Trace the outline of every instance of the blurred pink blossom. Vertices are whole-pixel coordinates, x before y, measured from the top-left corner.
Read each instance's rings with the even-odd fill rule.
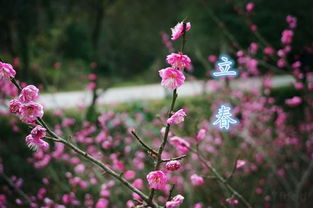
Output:
[[[179,110],[173,114],[170,118],[167,119],[167,123],[171,125],[178,124],[184,121],[184,116],[185,118],[186,114],[184,110],[185,109],[181,109]]]
[[[178,23],[174,28],[171,28],[172,34],[172,38],[170,39],[175,40],[177,39],[183,35],[184,26],[184,22],[182,22]],[[186,31],[189,31],[191,29],[191,25],[190,22],[185,23],[186,25]]]

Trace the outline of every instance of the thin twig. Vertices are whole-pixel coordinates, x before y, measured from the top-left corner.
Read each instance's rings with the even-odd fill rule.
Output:
[[[173,192],[175,187],[175,184],[173,184],[170,190],[169,195],[167,201],[170,201],[172,197]]]
[[[131,133],[144,148],[149,152],[150,152],[155,156],[157,156],[158,153],[146,144],[144,143],[142,139],[138,136],[134,130],[131,130]]]
[[[180,156],[168,159],[162,159],[161,163],[162,161],[162,163],[167,162],[174,160],[180,160],[186,157],[187,157],[187,155],[183,155],[181,156]]]
[[[233,168],[231,173],[226,180],[227,181],[229,181],[231,179],[235,172],[237,168],[237,164],[239,156],[239,154],[236,158],[236,159],[234,163]]]
[[[19,188],[10,180],[8,176],[7,176],[3,173],[1,174],[0,175],[9,186],[18,194],[23,198],[24,198],[25,201],[27,205],[30,205],[32,203],[30,198]]]
[[[190,148],[191,151],[195,152],[198,156],[199,160],[212,172],[218,181],[224,185],[227,189],[229,191],[235,196],[240,199],[247,208],[252,208],[252,205],[246,200],[244,196],[243,196],[234,188],[230,185],[226,179],[222,177],[219,173],[211,164],[206,162],[203,156],[200,152],[201,151],[194,151],[194,150]]]

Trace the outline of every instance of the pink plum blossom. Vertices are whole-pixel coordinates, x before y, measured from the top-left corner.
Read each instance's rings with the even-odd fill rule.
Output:
[[[168,55],[166,59],[168,63],[169,64],[173,67],[180,69],[182,69],[190,67],[191,63],[191,59],[186,55],[184,55],[180,53],[170,53],[172,54]]]
[[[14,99],[10,101],[9,104],[9,111],[14,114],[20,114],[20,109],[22,105],[20,101],[18,99]]]
[[[206,130],[204,129],[200,129],[198,133],[196,138],[198,142],[201,142],[204,138],[206,134]]]
[[[124,174],[125,179],[130,180],[134,179],[136,176],[136,172],[132,170],[127,170]]]
[[[213,55],[210,55],[208,58],[209,62],[214,63],[218,60],[217,56]]]
[[[84,164],[78,164],[74,169],[75,172],[79,174],[85,173],[84,172],[86,168]]]
[[[180,195],[177,195],[170,200],[171,201],[166,202],[166,208],[175,208],[180,206],[183,202],[184,198],[183,196],[179,194]]]
[[[32,135],[28,135],[25,140],[26,143],[29,148],[36,151],[39,149],[46,150],[49,148],[49,144],[48,143],[41,139],[37,139],[32,137]]]
[[[186,114],[184,110],[185,109],[181,109],[179,110],[173,114],[169,119],[168,117],[167,123],[171,125],[178,124],[184,121],[184,116],[185,118]]]
[[[297,24],[297,18],[293,16],[289,15],[286,17],[286,20],[290,28],[292,29],[296,28]]]
[[[32,129],[31,134],[34,139],[40,139],[46,136],[46,129],[43,127],[39,125],[36,126],[36,127]]]
[[[286,99],[285,103],[289,106],[294,107],[295,106],[299,106],[297,105],[301,104],[302,100],[300,97],[296,96],[295,97],[288,99]]]
[[[104,198],[100,198],[97,202],[95,206],[95,208],[107,208],[109,204],[109,201],[108,200]]]
[[[286,66],[286,63],[284,59],[282,58],[278,59],[278,60],[276,64],[279,68],[282,68]]]
[[[7,79],[14,78],[16,74],[16,72],[13,68],[11,64],[7,63],[0,62],[0,80],[3,79]]]
[[[239,203],[240,202],[236,199],[232,198],[227,198],[225,201],[229,204],[235,206],[233,205],[238,205]]]
[[[169,67],[164,69],[163,69],[159,71],[159,74],[162,79],[161,84],[163,86],[171,89],[175,89],[179,87],[184,84],[185,77],[183,73],[181,71],[171,67]]]
[[[178,23],[174,28],[171,28],[172,34],[172,38],[170,39],[175,40],[177,39],[183,35],[184,26],[184,22],[182,22]],[[191,27],[191,26],[190,22],[185,23],[186,25],[186,31],[189,31]]]
[[[181,165],[181,163],[177,160],[174,160],[167,162],[166,165],[165,164],[167,170],[171,171],[175,171],[179,169],[180,169]]]
[[[166,184],[167,184],[167,177],[163,171],[159,170],[157,171],[153,171],[151,172],[146,176],[150,189],[156,189],[160,190],[164,189]]]
[[[20,116],[22,121],[28,124],[31,124],[35,122],[37,118],[42,118],[44,113],[42,105],[39,104],[34,102],[30,102],[30,103],[25,104],[24,103],[20,109]]]
[[[248,2],[246,5],[246,11],[248,12],[252,12],[254,10],[255,4],[252,2]]]
[[[200,176],[196,175],[198,174],[192,174],[190,178],[193,186],[199,186],[203,184],[204,183],[204,179]]]
[[[292,42],[293,36],[294,34],[292,30],[287,30],[289,29],[285,30],[282,32],[281,42],[284,44],[290,44]]]
[[[236,165],[237,170],[238,169],[243,167],[246,163],[246,161],[244,160],[237,160]]]
[[[90,81],[95,81],[97,79],[97,75],[93,73],[91,73],[91,75],[90,73],[88,77]]]
[[[177,136],[176,136],[169,138],[169,143],[174,146],[175,146],[177,150],[183,154],[185,154],[189,152],[190,144],[185,140]]]
[[[273,48],[269,46],[268,46],[264,48],[263,53],[267,55],[271,56],[275,54],[275,52]]]
[[[23,88],[19,97],[19,100],[23,103],[27,103],[32,101],[36,101],[36,100],[39,96],[39,89],[33,85],[29,85]]]
[[[259,47],[257,43],[253,42],[252,42],[249,47],[249,52],[252,54],[256,54],[257,51]]]

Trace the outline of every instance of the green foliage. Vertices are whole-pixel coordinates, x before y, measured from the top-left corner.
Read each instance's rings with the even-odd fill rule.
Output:
[[[259,41],[250,31],[245,18],[237,13],[236,10],[243,10],[247,1],[221,1],[217,0],[209,1],[204,0],[190,1],[185,0],[179,1],[146,1],[138,0],[130,2],[125,0],[108,0],[74,1],[70,0],[60,1],[39,1],[33,0],[25,2],[15,1],[6,2],[0,9],[0,22],[4,30],[9,31],[0,34],[0,53],[2,57],[6,57],[6,61],[11,61],[9,57],[21,57],[22,72],[28,70],[28,73],[18,73],[21,79],[27,80],[26,76],[33,77],[36,82],[41,82],[36,78],[37,72],[29,70],[35,67],[43,70],[47,84],[53,85],[53,64],[60,61],[63,66],[60,80],[65,80],[70,76],[73,80],[80,80],[82,73],[90,72],[89,64],[94,61],[98,63],[97,73],[105,79],[109,79],[116,83],[129,82],[144,83],[157,81],[157,72],[161,68],[165,66],[163,60],[168,53],[161,41],[160,31],[170,34],[169,26],[173,26],[179,21],[186,19],[192,22],[192,30],[188,33],[186,50],[192,59],[195,71],[194,75],[199,78],[204,78],[208,69],[204,63],[208,54],[218,54],[222,51],[232,53],[232,42],[229,38],[229,34],[243,47],[247,47],[251,41]],[[282,30],[287,27],[285,19],[288,14],[298,17],[298,27],[295,34],[294,53],[298,52],[303,46],[311,43],[312,29],[312,22],[309,17],[313,2],[305,0],[289,1],[278,0],[274,1],[256,0],[255,15],[251,16],[252,21],[258,26],[258,30],[270,44],[277,48],[280,47],[280,39]],[[218,17],[224,24],[230,33],[228,34],[214,21],[214,17]],[[78,88],[77,86],[69,87],[71,83],[62,81],[59,88],[64,89]],[[177,51],[180,41],[175,41],[174,46]],[[83,66],[76,69],[77,64]],[[80,82],[80,89],[83,82]]]

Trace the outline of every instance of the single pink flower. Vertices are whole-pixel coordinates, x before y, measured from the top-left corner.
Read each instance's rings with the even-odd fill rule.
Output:
[[[167,182],[167,177],[164,173],[164,172],[159,170],[157,171],[153,171],[148,174],[147,177],[146,176],[150,188],[157,189],[159,190],[164,189]]]
[[[167,170],[171,171],[175,171],[179,169],[180,169],[181,165],[181,163],[177,160],[174,160],[167,162],[166,165],[165,164]]]
[[[177,136],[176,136],[169,138],[169,143],[174,146],[175,146],[177,150],[183,154],[185,154],[189,152],[190,144],[186,141],[183,139]]]
[[[301,62],[299,61],[297,61],[292,64],[292,68],[296,69],[297,68],[301,67]]]
[[[30,103],[25,104],[24,103],[20,109],[20,116],[22,121],[28,124],[31,124],[35,122],[37,118],[42,118],[43,114],[44,114],[42,105],[39,104],[34,102],[30,102]]]
[[[293,16],[289,15],[286,17],[286,20],[290,28],[292,29],[296,28],[297,24],[297,18]]]
[[[9,111],[12,113],[16,114],[20,114],[20,109],[22,105],[21,103],[18,99],[14,99],[10,101],[9,104]]]
[[[185,118],[186,114],[184,110],[185,109],[181,109],[179,110],[173,114],[170,118],[167,119],[167,123],[171,125],[178,124],[184,121],[184,116]]]
[[[109,204],[109,201],[108,200],[104,198],[100,198],[97,202],[95,206],[95,208],[107,208]]]
[[[78,164],[74,169],[74,170],[77,174],[81,174],[84,173],[84,172],[86,168],[84,164]]]
[[[27,136],[25,140],[26,143],[29,148],[36,151],[37,150],[39,149],[46,150],[49,148],[49,144],[45,141],[41,139],[37,139],[33,138],[31,134]]]
[[[225,201],[229,204],[235,206],[233,205],[238,205],[239,203],[240,202],[236,199],[232,198],[227,198]]]
[[[249,49],[248,49],[251,54],[256,54],[256,52],[257,52],[259,47],[257,43],[253,42],[252,42],[249,47]]]
[[[196,203],[193,208],[203,208],[202,203]]]
[[[62,65],[60,62],[55,62],[54,65],[55,70],[56,69],[60,69]]]
[[[278,59],[278,60],[276,65],[280,68],[282,68],[286,66],[286,63],[284,59],[282,58]]]
[[[7,79],[14,78],[16,74],[16,72],[13,68],[11,64],[7,63],[0,62],[0,80],[3,79]]]
[[[204,183],[204,179],[200,176],[196,175],[198,174],[193,174],[190,178],[193,186],[199,186],[203,184]]]
[[[237,160],[236,165],[237,170],[238,169],[243,167],[246,163],[246,161],[244,160]]]
[[[198,142],[201,142],[204,138],[206,134],[206,130],[204,129],[200,129],[198,133],[196,138]]]
[[[273,48],[269,46],[268,46],[264,48],[263,53],[270,56],[274,55],[275,52]]]
[[[208,58],[209,62],[214,63],[218,60],[217,56],[213,55],[210,55]]]
[[[135,188],[140,189],[142,189],[144,184],[143,185],[143,180],[141,178],[137,178],[137,180],[136,178],[132,184]]]
[[[183,203],[184,197],[181,195],[175,195],[177,196],[173,197],[170,201],[166,202],[166,208],[174,208],[178,207]]]
[[[252,12],[254,10],[255,4],[252,2],[250,2],[246,4],[246,11],[248,12]]]
[[[281,42],[284,44],[290,44],[292,42],[293,36],[294,34],[292,30],[287,30],[289,29],[285,30],[282,32]]]
[[[161,84],[163,86],[171,89],[175,89],[179,87],[184,84],[185,77],[183,73],[181,71],[171,67],[169,67],[164,69],[163,69],[159,71],[159,74],[162,79]]]
[[[187,68],[190,67],[191,63],[191,59],[186,55],[184,55],[180,53],[170,53],[172,54],[168,55],[166,59],[168,63],[169,64],[173,67],[175,67],[179,69],[183,69],[187,67]]]
[[[130,180],[134,179],[136,176],[136,172],[132,170],[127,170],[124,174],[125,179]]]
[[[97,79],[97,75],[93,73],[90,73],[88,77],[90,81],[95,81]]]
[[[184,26],[184,22],[182,22],[178,23],[174,28],[171,28],[172,34],[172,38],[170,39],[175,40],[177,39],[183,35]],[[190,30],[191,26],[190,22],[185,23],[186,25],[186,32]]]
[[[296,96],[295,97],[288,99],[286,99],[285,103],[289,106],[294,107],[295,106],[299,106],[297,105],[301,104],[302,100],[300,97]]]
[[[39,96],[39,89],[33,85],[29,85],[23,88],[19,97],[19,100],[23,103],[27,103],[32,101],[36,101],[36,100]]]
[[[46,129],[43,127],[39,125],[36,126],[36,127],[32,129],[31,134],[34,139],[40,139],[45,137],[46,135]]]

